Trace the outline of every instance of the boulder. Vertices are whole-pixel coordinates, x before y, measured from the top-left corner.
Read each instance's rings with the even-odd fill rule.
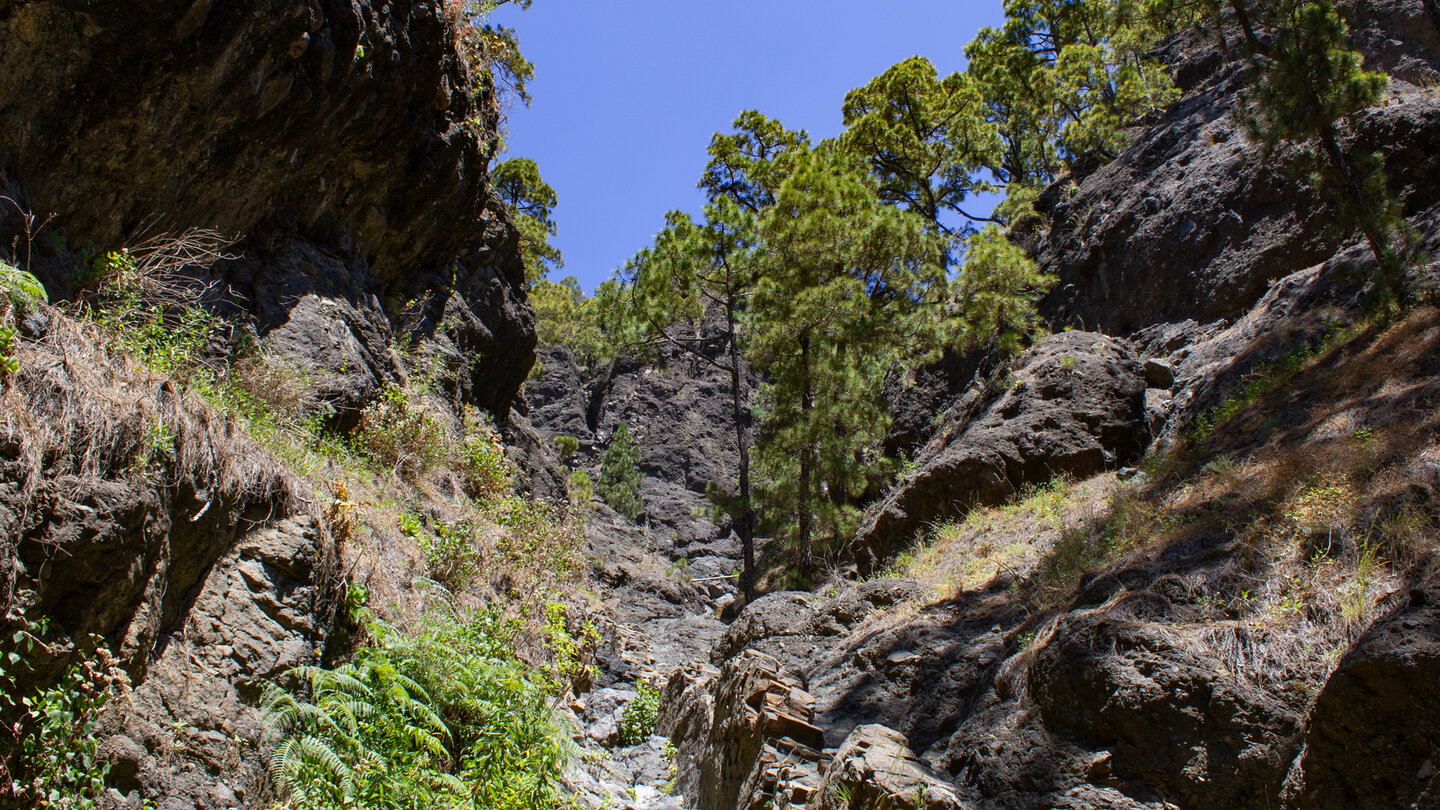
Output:
[[[1183,807],[1271,808],[1303,723],[1297,712],[1268,692],[1229,672],[1219,660],[1174,645],[1160,628],[1117,611],[1102,609],[1067,614],[1037,651],[1027,674],[1027,688],[1049,733],[1064,731],[1096,754],[1086,768],[1087,778],[1098,784],[1145,786],[1144,791],[1163,795]]]
[[[961,517],[974,505],[1002,503],[1026,485],[1043,483],[1057,475],[1085,476],[1137,459],[1149,442],[1146,414],[1144,369],[1134,351],[1122,341],[1093,333],[1070,331],[1048,337],[947,412],[950,426],[932,439],[917,459],[917,469],[899,481],[885,498],[869,510],[851,549],[862,574],[872,573],[934,523]]]
[[[1440,586],[1433,584],[1411,591],[1407,605],[1376,622],[1353,646],[1324,685],[1311,710],[1305,744],[1287,780],[1285,807],[1298,809],[1341,808],[1440,807]]]

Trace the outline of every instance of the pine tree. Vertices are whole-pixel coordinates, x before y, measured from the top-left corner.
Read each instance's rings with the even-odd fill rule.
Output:
[[[735,497],[720,498],[733,516],[744,559],[741,586],[747,600],[755,597],[754,507],[751,498],[748,375],[740,326],[741,312],[757,281],[754,215],[729,196],[719,196],[705,208],[705,219],[698,223],[682,212],[672,212],[653,246],[635,257],[628,265],[628,299],[623,307],[631,321],[631,340],[673,345],[727,376],[738,463]],[[703,328],[709,314],[722,316],[721,351],[715,351],[717,336]]]
[[[807,132],[787,130],[779,122],[751,109],[744,112],[733,122],[734,133],[729,135],[715,134],[709,148],[711,159],[699,184],[711,202],[727,197],[744,209],[757,214],[773,204],[775,192],[784,180],[789,170],[792,156],[809,148],[810,140]]]
[[[1400,214],[1375,157],[1365,156],[1356,164],[1340,146],[1340,130],[1349,125],[1354,116],[1381,101],[1389,78],[1363,69],[1363,57],[1349,42],[1349,28],[1339,6],[1328,0],[1272,0],[1262,3],[1230,0],[1230,10],[1242,28],[1254,78],[1250,129],[1269,150],[1283,142],[1314,145],[1319,151],[1320,179],[1340,194],[1342,220],[1362,231],[1378,264],[1381,293],[1386,298],[1400,294],[1403,283],[1402,259],[1388,234],[1400,224]],[[1217,31],[1224,22],[1215,14]]]
[[[944,294],[943,243],[924,219],[884,203],[863,166],[828,142],[799,158],[757,226],[764,243],[759,281],[746,315],[754,364],[767,378],[759,396],[762,424],[756,459],[770,481],[765,496],[770,521],[799,551],[799,576],[809,578],[813,571],[815,532],[840,538],[853,528],[851,501],[865,481],[866,451],[883,432],[887,417],[879,393],[883,376],[902,358],[923,358],[939,347],[939,298]]]
[[[557,225],[551,214],[559,199],[553,188],[544,181],[535,162],[527,158],[515,158],[496,165],[491,173],[492,185],[512,216],[520,233],[527,281],[533,283],[546,277],[550,270],[562,268],[564,264],[561,252],[548,242],[557,234]]]
[[[1040,319],[1035,300],[1054,284],[1054,278],[1039,271],[1034,261],[1018,246],[1010,242],[999,227],[993,225],[970,237],[964,264],[955,285],[956,290],[955,303],[959,317],[954,321],[951,345],[972,347],[987,345],[1004,354],[1014,353],[1040,329]]]
[[[642,477],[638,467],[638,452],[627,424],[622,422],[615,431],[602,456],[600,478],[594,489],[604,502],[621,515],[633,520],[641,513],[643,506],[639,489]]]
[[[711,497],[732,516],[744,559],[741,586],[747,600],[755,598],[755,506],[751,489],[750,393],[747,387],[746,336],[740,321],[758,278],[756,214],[769,207],[793,157],[809,146],[807,134],[785,129],[782,124],[755,111],[745,111],[733,122],[734,133],[714,135],[709,148],[711,159],[699,184],[710,200],[700,222],[677,210],[667,215],[667,225],[652,245],[628,262],[609,330],[631,347],[672,346],[723,372],[727,376],[738,463],[733,497],[715,483]],[[712,314],[722,317],[721,350],[714,351],[718,336],[704,332],[703,324]]]
[[[897,64],[866,85],[847,94],[843,108],[845,130],[840,142],[870,164],[879,181],[879,194],[885,201],[898,204],[927,218],[938,231],[951,233],[941,215],[947,209],[972,221],[992,221],[987,217],[972,215],[961,207],[975,193],[995,191],[993,185],[980,178],[981,167],[996,164],[1001,147],[996,125],[986,119],[983,101],[971,78],[958,72],[941,80],[929,60],[916,56]]]
[[[1062,156],[1073,164],[1112,160],[1128,142],[1127,129],[1139,119],[1179,97],[1167,69],[1148,55],[1155,43],[1200,12],[1182,7],[1189,0],[1006,0],[1007,22],[1001,29],[983,28],[966,50],[969,74],[983,97],[1004,144],[994,174],[1005,184],[1042,185],[1055,178]]]

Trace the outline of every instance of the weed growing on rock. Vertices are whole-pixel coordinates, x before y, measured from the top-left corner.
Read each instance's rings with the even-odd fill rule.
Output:
[[[378,399],[362,412],[355,440],[357,448],[378,466],[403,477],[414,477],[441,461],[446,455],[446,439],[443,427],[407,390],[395,385],[388,385]]]
[[[20,715],[7,729],[14,736],[0,744],[6,755],[3,767],[9,778],[0,783],[0,796],[21,802],[23,806],[52,807],[61,810],[90,810],[100,806],[111,766],[98,756],[100,712],[116,692],[129,688],[129,679],[97,636],[89,639],[96,651],[81,655],[52,686],[20,698],[15,687],[20,677],[45,650],[37,635],[44,627],[21,626],[12,632],[0,669],[0,711],[8,718]]]
[[[478,500],[486,500],[502,496],[512,488],[514,476],[513,468],[504,451],[500,436],[489,416],[481,414],[472,408],[467,408],[464,416],[465,436],[461,450],[460,464],[468,495]]]
[[[26,304],[38,301],[43,302],[48,301],[45,289],[33,275],[0,259],[0,290],[15,304]]]

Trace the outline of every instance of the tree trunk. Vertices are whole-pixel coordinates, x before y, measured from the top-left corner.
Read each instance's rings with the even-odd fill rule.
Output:
[[[801,577],[808,581],[813,574],[813,553],[811,537],[811,497],[814,452],[808,436],[802,444],[797,492],[797,543],[799,547],[799,559],[798,570]],[[813,406],[813,397],[811,389],[808,336],[802,336],[800,340],[802,385],[801,408],[801,426],[805,427]]]
[[[742,548],[744,566],[741,579],[742,591],[747,604],[755,599],[756,569],[754,540],[755,518],[751,494],[749,467],[749,445],[746,424],[741,375],[741,361],[736,332],[736,319],[733,299],[726,302],[727,336],[729,343],[732,410],[739,462],[738,493],[741,503],[736,529]]]
[[[1247,45],[1252,55],[1265,54],[1267,50],[1258,39],[1249,16],[1246,0],[1230,0],[1230,5],[1235,14],[1237,21],[1240,25],[1244,34]]]
[[[1340,176],[1342,193],[1349,198],[1360,219],[1360,225],[1383,273],[1387,270],[1390,257],[1383,235],[1365,200],[1363,191],[1338,144],[1338,140],[1332,127],[1325,127],[1319,137],[1322,148],[1334,171]]]

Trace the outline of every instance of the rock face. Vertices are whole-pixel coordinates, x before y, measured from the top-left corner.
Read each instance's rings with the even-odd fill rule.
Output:
[[[0,0],[0,216],[0,241],[8,259],[35,272],[56,301],[77,294],[79,249],[105,252],[196,227],[238,239],[213,267],[173,267],[259,348],[258,359],[300,381],[298,397],[344,431],[384,387],[406,379],[399,351],[417,352],[440,400],[490,411],[508,435],[525,435],[529,426],[510,408],[534,358],[533,314],[526,302],[517,231],[487,183],[498,108],[459,59],[442,3],[304,2],[233,6],[170,0],[144,7],[45,0]],[[116,763],[115,787],[167,810],[266,805],[268,797],[255,705],[262,680],[318,659],[330,631],[340,576],[316,500],[260,448],[174,387],[97,352],[98,338],[41,308],[23,315],[27,348],[22,370],[4,383],[0,443],[0,527],[9,579],[5,607],[50,617],[50,658],[37,664],[36,678],[53,677],[95,633],[120,657],[134,691],[109,705],[105,754]]]
[[[399,280],[420,267],[446,266],[475,245],[470,226],[486,207],[487,144],[479,136],[492,131],[491,111],[460,91],[470,82],[453,49],[439,6],[429,3],[264,2],[235,8],[176,0],[148,4],[142,16],[122,4],[82,4],[44,0],[6,0],[0,7],[0,111],[0,163],[28,193],[31,205],[78,245],[87,240],[106,250],[125,243],[144,229],[175,230],[198,226],[265,239],[295,231],[368,264],[383,281]]]
[[[806,810],[889,810],[894,807],[912,810],[961,810],[969,806],[961,802],[945,781],[936,775],[915,756],[902,735],[882,725],[864,725],[855,729],[841,746],[823,775],[819,789],[806,806]]]
[[[130,677],[134,689],[108,704],[105,750],[116,762],[115,788],[159,801],[163,809],[228,807],[264,791],[264,763],[255,756],[262,734],[254,708],[260,682],[296,665],[317,663],[329,630],[339,578],[327,533],[301,502],[314,499],[260,448],[172,385],[106,357],[89,340],[93,337],[51,310],[48,319],[27,318],[32,346],[3,392],[4,432],[0,434],[0,530],[12,575],[5,608],[49,617],[46,655],[33,663],[39,683],[55,676],[98,636]]]
[[[1009,374],[997,374],[986,386],[974,388],[944,416],[949,426],[935,436],[917,458],[917,470],[904,477],[878,505],[871,508],[851,548],[862,573],[875,570],[931,524],[959,516],[975,505],[1000,503],[1027,484],[1043,483],[1059,473],[1083,476],[1138,458],[1150,441],[1145,418],[1145,372],[1131,347],[1101,334],[1065,332],[1046,339],[1015,361]]]
[[[1332,226],[1336,214],[1328,199],[1287,175],[1285,165],[1294,155],[1283,152],[1267,162],[1230,113],[1244,79],[1237,68],[1227,67],[1212,44],[1181,36],[1161,53],[1174,64],[1185,94],[1121,156],[1078,182],[1064,180],[1043,194],[1040,206],[1049,226],[1036,246],[1039,265],[1059,279],[1042,306],[1053,322],[1122,336],[1149,325],[1193,319],[1202,322],[1238,316],[1263,294],[1270,282],[1326,260],[1344,241]],[[1440,37],[1428,22],[1422,0],[1358,4],[1353,36],[1367,55],[1367,64],[1392,71],[1394,99],[1361,115],[1345,145],[1354,155],[1383,151],[1390,182],[1411,215],[1436,204],[1435,159],[1440,142],[1440,101],[1419,87],[1440,79]]]
[[[707,667],[675,671],[668,682],[662,702],[661,733],[682,741],[679,748],[681,788],[687,796],[695,796],[700,810],[749,810],[803,808],[813,793],[824,736],[813,724],[814,700],[796,681],[781,674],[779,661],[762,653],[748,651],[726,662],[719,672]]]
[[[0,184],[16,203],[0,202],[0,233],[57,298],[75,293],[75,248],[116,249],[162,234],[204,227],[240,240],[211,275],[229,304],[252,318],[262,347],[313,378],[315,405],[328,407],[343,430],[384,385],[401,379],[391,347],[429,340],[443,356],[442,382],[457,398],[504,418],[534,359],[533,315],[525,302],[517,233],[486,183],[496,116],[492,99],[469,95],[470,76],[456,55],[440,6],[431,3],[273,4],[218,10],[208,3],[170,2],[148,7],[144,16],[118,6],[23,0],[5,0],[0,18]],[[18,217],[22,208],[50,226],[46,233],[25,234]]]

